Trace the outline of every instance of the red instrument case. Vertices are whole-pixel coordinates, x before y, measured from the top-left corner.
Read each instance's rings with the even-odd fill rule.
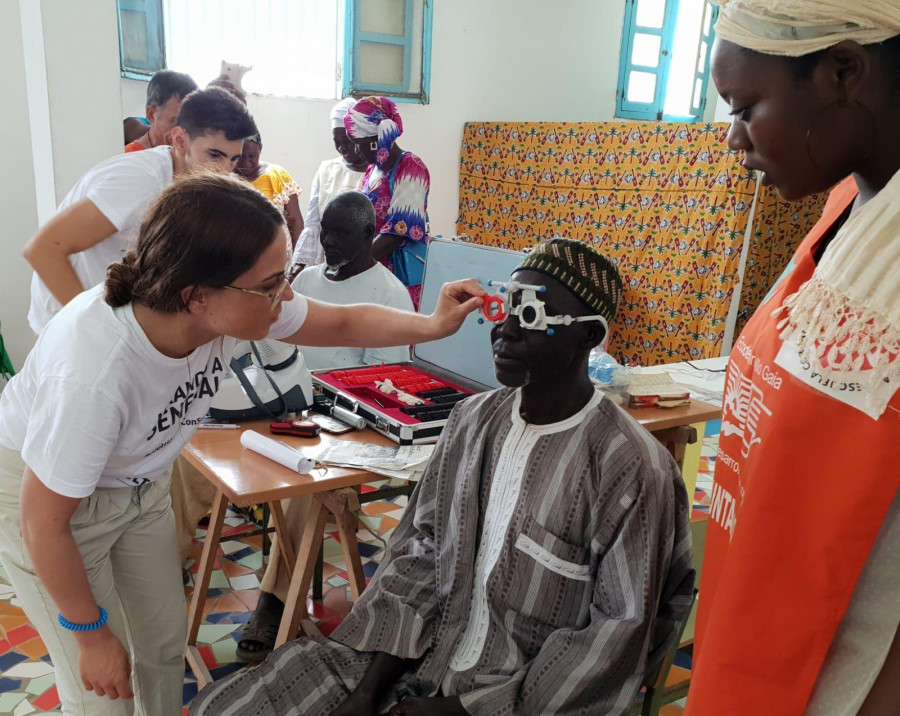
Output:
[[[469,395],[499,387],[494,375],[491,345],[491,322],[478,319],[483,314],[479,311],[469,316],[457,334],[444,339],[415,346],[412,362],[312,371],[315,389],[330,398],[336,405],[359,415],[375,430],[402,445],[436,442],[454,404]],[[421,313],[431,313],[436,305],[441,286],[447,282],[463,278],[475,278],[485,287],[491,279],[506,281],[523,257],[522,253],[445,239],[435,238],[429,242],[420,307]],[[395,387],[426,401],[412,410],[395,396],[380,391],[374,382],[389,378]]]

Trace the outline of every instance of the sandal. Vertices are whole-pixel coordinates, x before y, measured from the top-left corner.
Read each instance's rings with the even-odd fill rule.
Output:
[[[280,623],[284,608],[284,604],[273,594],[261,592],[257,605],[243,631],[237,645],[236,654],[239,659],[248,662],[262,662],[274,648]]]

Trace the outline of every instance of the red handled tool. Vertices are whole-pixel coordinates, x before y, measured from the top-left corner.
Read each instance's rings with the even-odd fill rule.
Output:
[[[305,438],[314,438],[318,436],[321,430],[320,426],[311,421],[303,420],[294,420],[290,421],[275,421],[270,423],[270,432],[274,434],[283,435],[288,435]]]

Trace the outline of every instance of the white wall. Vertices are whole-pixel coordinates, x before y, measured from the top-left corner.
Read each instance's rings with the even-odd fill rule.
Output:
[[[429,210],[433,233],[447,235],[455,233],[458,198],[458,157],[464,122],[484,120],[562,121],[570,120],[597,121],[613,119],[625,0],[491,0],[447,0],[435,3],[430,105],[400,104],[405,130],[398,144],[422,157],[429,169],[432,183]],[[309,187],[319,162],[334,155],[328,114],[334,101],[251,96],[248,102],[264,138],[263,158],[285,165],[303,187]],[[122,80],[123,114],[143,114],[146,83]],[[201,86],[213,78],[199,77],[195,79]]]
[[[2,93],[5,108],[0,113],[0,136],[4,136],[7,171],[0,175],[0,315],[4,337],[16,368],[20,368],[34,339],[26,320],[31,270],[21,255],[22,248],[40,224],[51,216],[57,204],[85,170],[122,149],[121,95],[115,3],[110,0],[3,0],[0,4],[0,56],[3,68]]]
[[[20,368],[33,340],[26,319],[29,303],[30,270],[20,253],[21,244],[37,229],[37,212],[25,72],[24,52],[18,2],[1,2],[0,7],[0,64],[4,69],[3,88],[4,108],[0,115],[0,136],[5,137],[4,146],[6,170],[0,174],[0,324],[7,349],[16,368]]]
[[[122,137],[118,29],[115,4],[112,0],[40,0],[46,70],[46,83],[50,104],[56,198],[59,202],[85,171],[103,159],[121,151]]]

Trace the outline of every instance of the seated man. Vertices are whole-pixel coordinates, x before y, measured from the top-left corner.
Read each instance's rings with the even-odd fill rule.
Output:
[[[364,194],[356,191],[348,191],[335,197],[325,207],[322,215],[320,240],[325,256],[325,263],[308,267],[299,274],[292,284],[294,290],[304,296],[328,303],[344,305],[370,302],[407,311],[414,311],[407,289],[390,271],[372,257],[372,244],[375,234],[375,212],[371,202]],[[405,346],[385,348],[328,348],[299,346],[310,369],[379,364],[409,360],[409,348]]]
[[[687,495],[676,464],[660,444],[592,385],[587,371],[589,350],[601,342],[623,286],[614,266],[590,246],[558,238],[536,248],[514,272],[509,290],[513,314],[492,329],[495,371],[504,388],[470,398],[455,407],[423,477],[369,587],[330,639],[301,638],[274,652],[259,669],[233,676],[204,689],[190,708],[194,716],[274,716],[285,713],[330,714],[479,714],[628,713],[645,673],[674,635],[673,622],[688,613],[693,583]]]

